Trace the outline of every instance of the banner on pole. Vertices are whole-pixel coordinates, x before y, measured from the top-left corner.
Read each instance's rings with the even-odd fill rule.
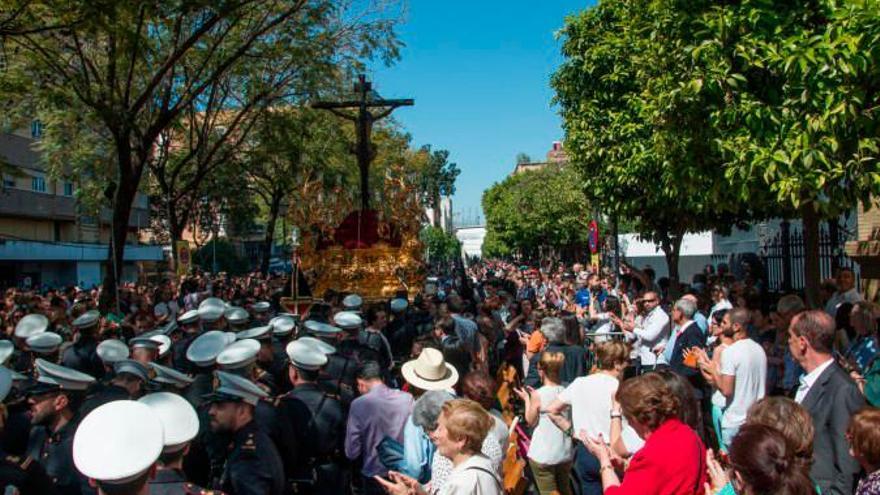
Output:
[[[588,227],[588,242],[589,250],[591,254],[595,254],[598,252],[599,234],[598,224],[595,220],[591,220]]]
[[[177,264],[176,271],[179,277],[188,274],[191,264],[191,255],[189,243],[186,241],[177,241],[175,248],[177,253]]]

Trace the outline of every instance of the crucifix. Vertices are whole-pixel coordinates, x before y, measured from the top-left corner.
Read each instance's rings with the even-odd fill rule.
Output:
[[[373,98],[371,94],[372,86],[366,79],[365,75],[361,74],[354,86],[354,92],[359,96],[357,100],[335,102],[319,101],[312,104],[313,108],[328,110],[338,116],[355,123],[356,133],[356,142],[352,150],[357,159],[360,176],[361,208],[363,212],[369,209],[369,167],[376,154],[375,147],[371,141],[371,134],[373,123],[386,117],[392,113],[395,108],[402,106],[411,106],[415,103],[413,99],[391,99]],[[344,111],[346,109],[355,109],[355,114]],[[372,109],[382,109],[373,114]]]

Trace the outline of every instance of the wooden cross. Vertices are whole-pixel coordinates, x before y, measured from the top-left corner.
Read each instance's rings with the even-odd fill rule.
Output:
[[[354,91],[358,96],[357,100],[334,102],[319,101],[312,104],[313,108],[328,110],[338,116],[355,123],[356,131],[356,143],[352,151],[357,159],[360,175],[361,208],[364,212],[369,209],[369,167],[376,155],[375,147],[371,141],[371,134],[373,123],[391,114],[397,107],[414,105],[414,99],[392,99],[372,98],[371,92],[372,86],[366,79],[365,75],[361,74],[354,86]],[[355,109],[357,113],[353,114],[344,111],[344,109]],[[375,108],[384,109],[375,113],[370,112]]]

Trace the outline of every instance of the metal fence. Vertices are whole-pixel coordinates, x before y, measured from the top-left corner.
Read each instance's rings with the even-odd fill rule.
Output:
[[[787,222],[783,222],[779,232],[761,247],[758,254],[763,264],[765,281],[770,292],[786,292],[804,289],[804,261],[805,251],[803,231],[791,229]],[[860,280],[860,266],[845,254],[844,245],[847,236],[841,235],[840,228],[833,224],[820,226],[819,241],[820,272],[823,280],[834,276],[839,268],[849,268],[853,270],[858,284]]]

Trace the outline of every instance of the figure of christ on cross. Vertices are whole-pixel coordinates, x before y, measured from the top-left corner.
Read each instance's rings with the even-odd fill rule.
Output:
[[[335,102],[320,101],[312,104],[313,108],[328,110],[338,116],[355,123],[356,131],[356,143],[352,151],[357,159],[360,176],[361,210],[365,211],[369,210],[369,167],[376,155],[375,148],[371,141],[371,134],[373,123],[386,117],[392,113],[395,108],[402,106],[411,106],[415,103],[413,99],[385,99],[379,98],[373,99],[370,94],[372,87],[371,83],[367,81],[365,75],[361,74],[353,88],[359,99],[354,100]],[[347,109],[356,109],[355,115],[343,110]],[[371,109],[382,109],[374,114]]]

